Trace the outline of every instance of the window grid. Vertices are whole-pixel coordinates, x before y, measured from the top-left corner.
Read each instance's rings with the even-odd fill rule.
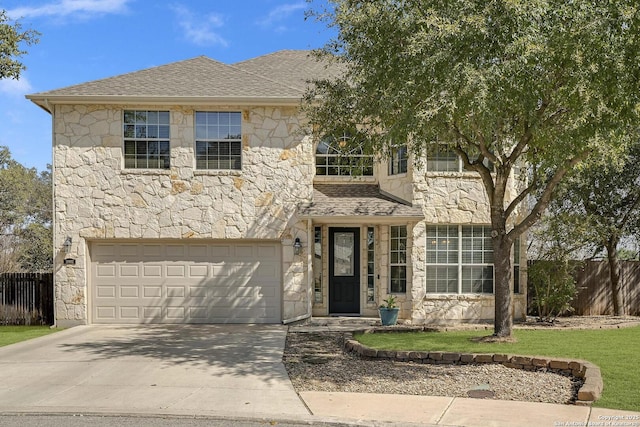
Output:
[[[395,175],[400,174],[407,173],[408,163],[407,146],[401,146],[393,150],[389,164],[389,175]]]
[[[327,176],[373,176],[373,156],[364,154],[361,147],[352,147],[348,144],[349,136],[346,134],[338,138],[325,138],[319,142],[316,152],[316,175]]]
[[[455,152],[444,146],[440,146],[431,153],[427,154],[427,161],[426,165],[427,171],[440,172],[459,172],[461,169],[461,163],[459,158]]]
[[[375,235],[373,227],[368,227],[367,230],[367,303],[375,302]]]
[[[428,293],[461,293],[466,294],[473,293],[488,294],[493,293],[494,279],[493,254],[493,245],[490,235],[491,227],[477,226],[429,226],[427,230],[427,264],[426,285]]]
[[[514,293],[518,294],[521,293],[520,284],[520,252],[521,250],[520,245],[521,241],[519,237],[515,239],[514,246],[514,251],[513,249],[514,257],[513,267],[514,271],[513,273],[514,289]]]
[[[233,170],[240,170],[242,166],[242,133],[241,126],[242,118],[240,112],[195,112],[196,152],[196,169]]]
[[[124,167],[128,169],[170,169],[170,111],[158,111],[124,110],[123,115],[124,159]]]
[[[406,293],[407,277],[407,226],[390,226],[390,293]]]
[[[323,303],[322,280],[322,267],[323,269],[322,260],[322,227],[314,227],[314,256],[313,263],[314,285],[314,301],[317,303]]]

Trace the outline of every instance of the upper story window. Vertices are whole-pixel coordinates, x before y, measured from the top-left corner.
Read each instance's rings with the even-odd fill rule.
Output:
[[[242,119],[241,112],[195,112],[195,141],[196,169],[233,170],[240,170],[242,166],[242,134],[241,125]]]
[[[459,156],[452,150],[445,146],[441,145],[432,152],[427,154],[426,170],[433,172],[461,172],[466,171],[463,166],[463,163]],[[491,170],[493,170],[493,165],[489,160],[485,159],[483,163]],[[477,155],[472,158],[477,158]]]
[[[398,147],[394,149],[389,160],[389,175],[395,175],[400,174],[407,173],[408,159],[407,150],[407,146],[403,145]]]
[[[349,142],[350,136],[346,133],[339,137],[326,137],[321,140],[316,150],[316,175],[329,176],[355,176],[360,175],[369,176],[373,176],[373,156],[364,154],[360,146],[353,147]]]
[[[170,169],[170,116],[169,111],[157,111],[125,110],[123,123],[124,129],[124,168],[139,169]]]
[[[427,171],[442,172],[460,172],[462,169],[461,161],[455,152],[446,148],[447,147],[440,146],[439,148],[427,154],[427,161],[426,165]]]

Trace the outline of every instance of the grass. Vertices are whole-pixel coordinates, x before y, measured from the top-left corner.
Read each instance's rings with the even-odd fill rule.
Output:
[[[514,330],[514,335],[517,339],[517,343],[472,343],[471,338],[489,335],[486,331],[414,332],[362,334],[354,337],[363,344],[376,349],[393,350],[438,351],[476,353],[493,353],[570,358],[590,361],[600,367],[604,385],[602,397],[593,406],[640,412],[640,400],[638,396],[640,389],[640,326],[631,328],[588,330]]]
[[[60,329],[53,329],[48,326],[0,326],[0,347],[31,339],[46,335],[55,332]]]

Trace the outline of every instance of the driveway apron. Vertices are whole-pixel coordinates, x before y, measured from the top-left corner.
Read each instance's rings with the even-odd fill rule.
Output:
[[[29,341],[0,348],[0,412],[70,412],[193,415],[260,417],[306,416],[310,413],[294,391],[282,362],[287,327],[275,325],[145,325],[141,326],[81,326]]]

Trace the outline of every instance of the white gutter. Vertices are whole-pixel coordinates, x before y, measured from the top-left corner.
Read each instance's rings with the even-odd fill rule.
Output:
[[[106,95],[100,96],[60,95],[47,95],[32,94],[25,97],[50,112],[51,112],[51,105],[58,104],[104,104],[117,105],[128,104],[151,105],[223,105],[250,106],[299,106],[301,103],[301,97],[197,97],[177,97],[131,96]]]

